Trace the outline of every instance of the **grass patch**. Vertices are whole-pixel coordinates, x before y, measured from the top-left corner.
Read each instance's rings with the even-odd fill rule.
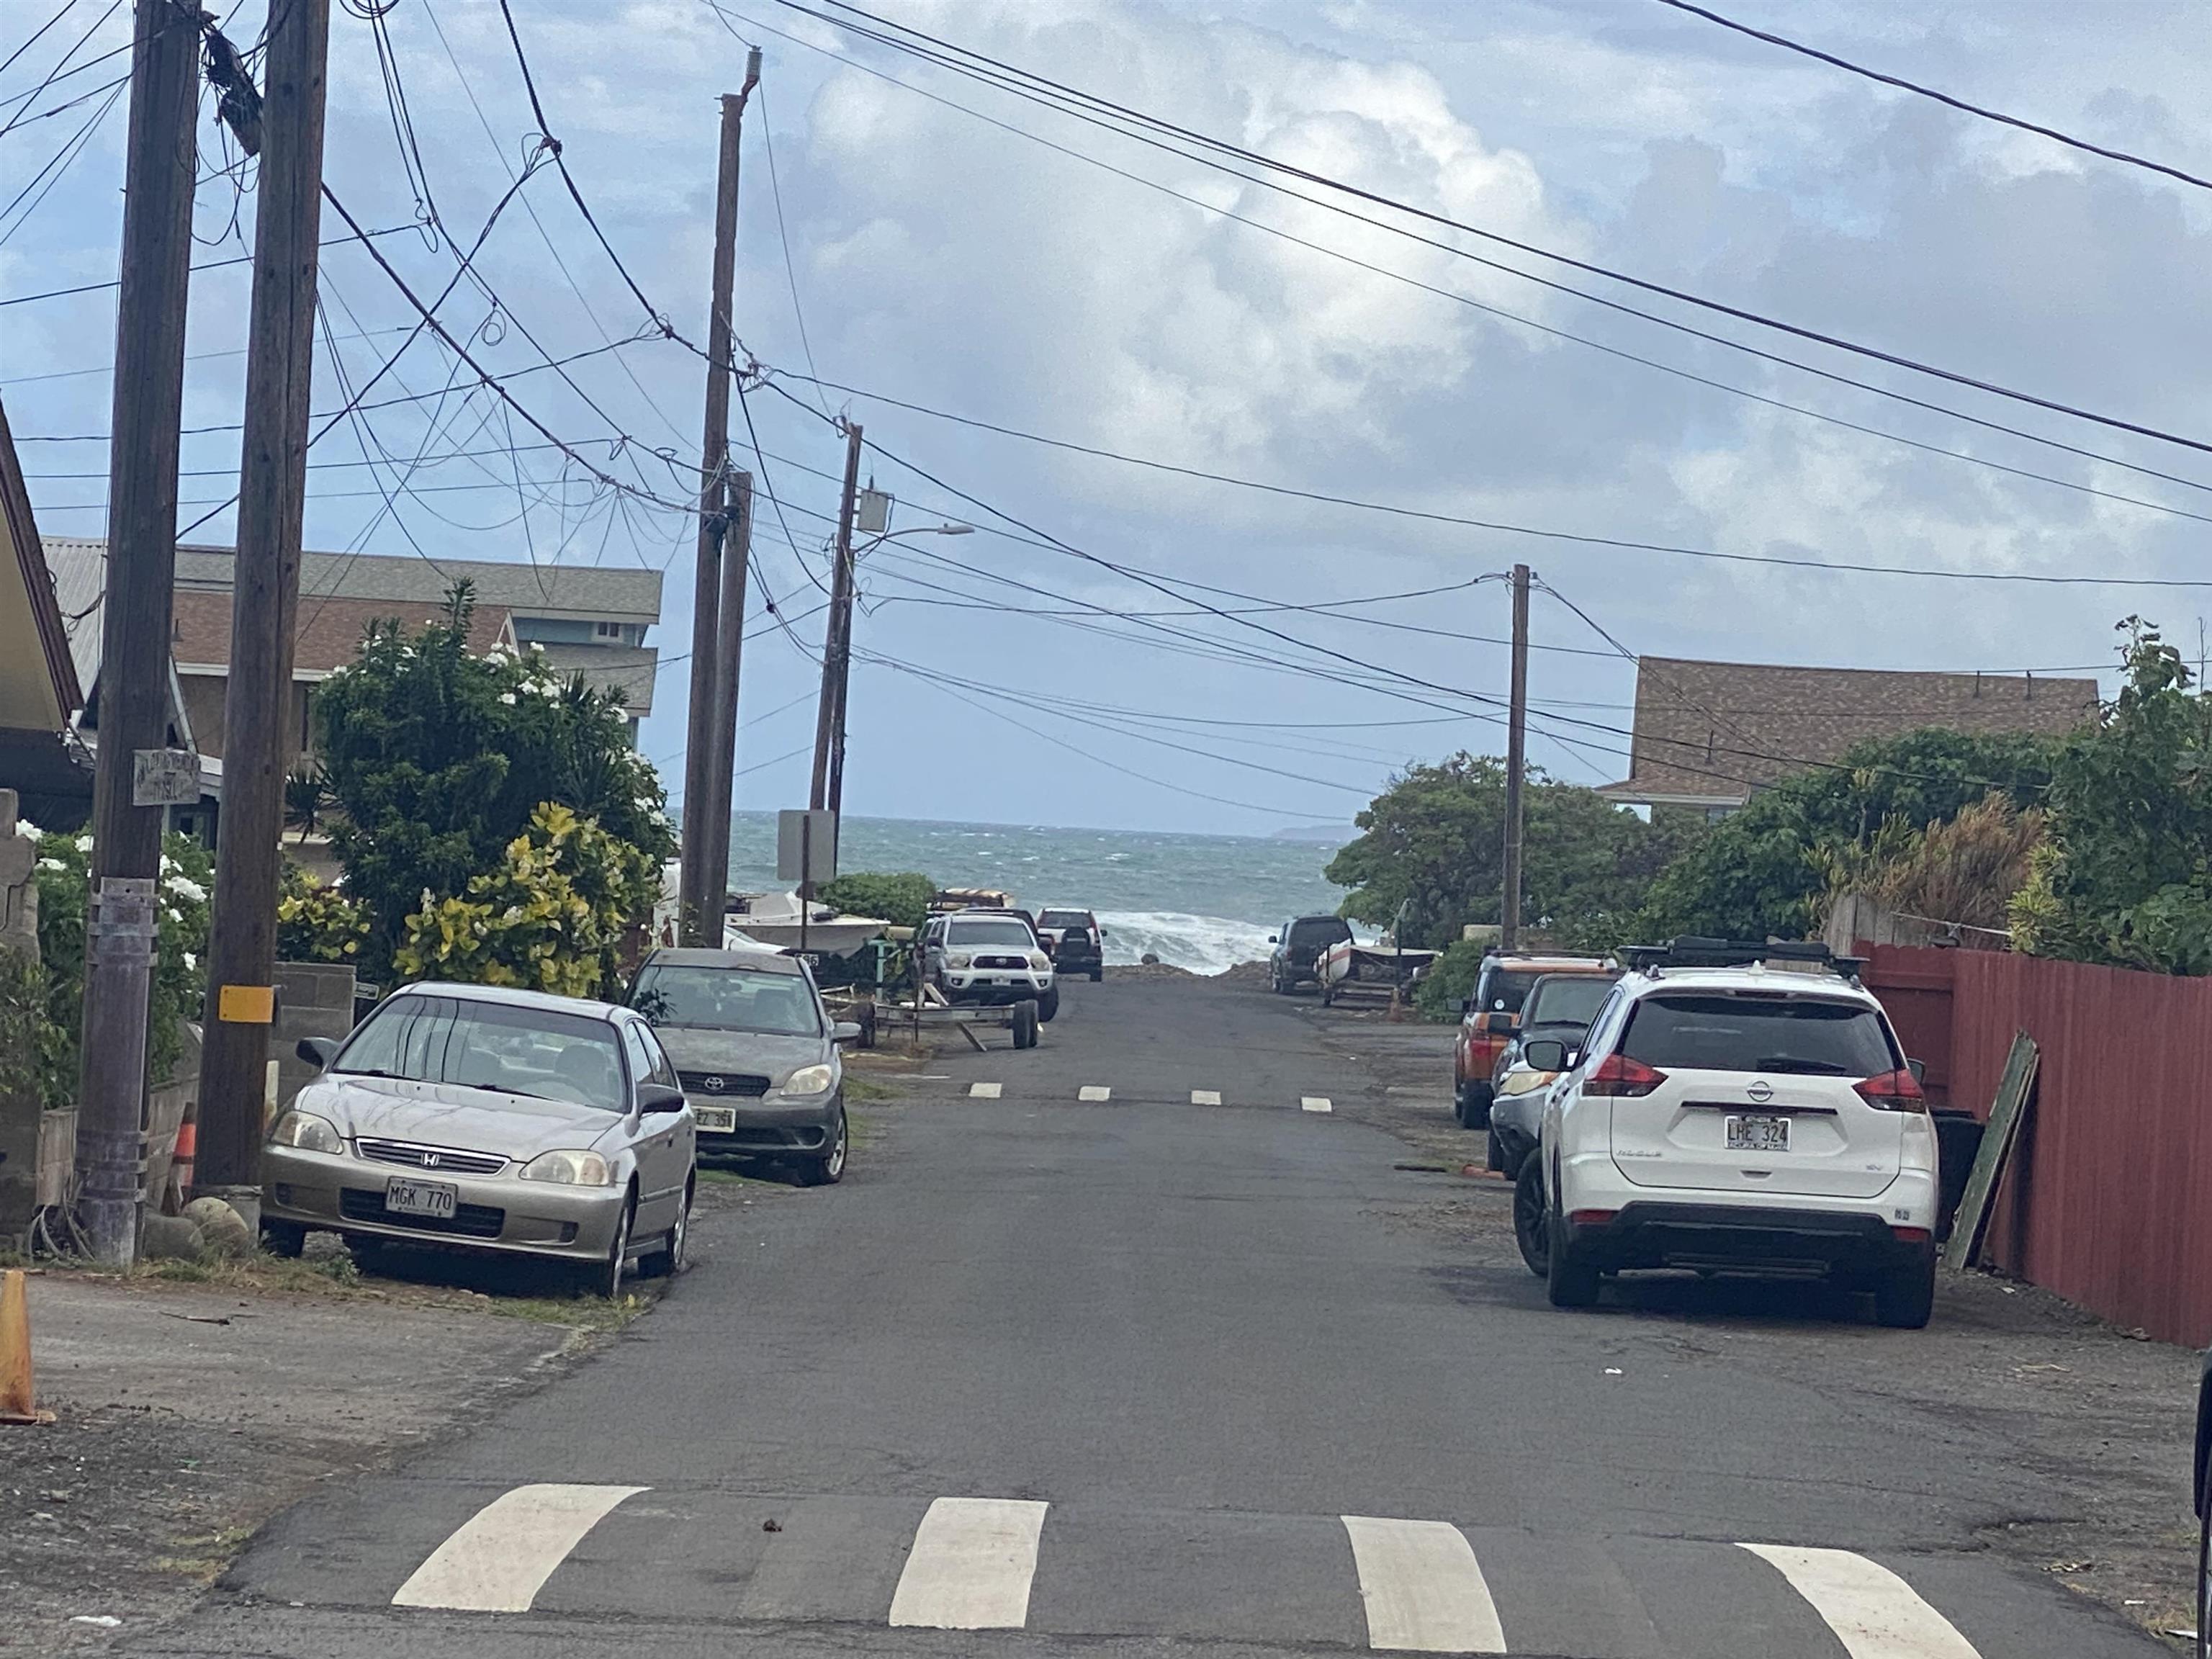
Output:
[[[887,1083],[873,1079],[853,1076],[848,1071],[844,1082],[844,1093],[848,1103],[874,1103],[890,1101],[897,1097],[898,1091]]]

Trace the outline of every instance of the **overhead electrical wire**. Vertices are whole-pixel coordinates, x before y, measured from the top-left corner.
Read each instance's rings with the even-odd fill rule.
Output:
[[[796,0],[775,0],[787,9],[860,33],[899,51],[982,78],[986,72],[1035,88],[1090,110],[1414,219],[1471,235],[1549,262],[1761,328],[2022,404],[2210,455],[2212,442],[2045,397],[1610,268],[1387,196],[1127,106],[866,10],[844,0],[823,0],[828,12]],[[865,19],[873,31],[852,25],[852,17]]]
[[[1659,3],[1697,16],[1729,30],[1837,68],[1860,77],[1929,99],[1955,110],[2052,141],[2074,149],[2148,171],[2201,189],[2212,190],[2212,180],[2163,162],[2100,144],[2062,131],[1966,100],[1929,86],[1863,65],[1778,33],[1762,30],[1686,0],[1659,0]]]

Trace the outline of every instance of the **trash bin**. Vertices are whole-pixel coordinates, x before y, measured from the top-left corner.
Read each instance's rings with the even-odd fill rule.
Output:
[[[1970,1111],[1954,1108],[1938,1108],[1932,1112],[1939,1155],[1939,1206],[1936,1237],[1939,1243],[1948,1237],[1955,1214],[1960,1204],[1985,1127]]]

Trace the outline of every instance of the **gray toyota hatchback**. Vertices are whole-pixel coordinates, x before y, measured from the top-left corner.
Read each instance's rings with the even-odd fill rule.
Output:
[[[841,1180],[847,1164],[848,1140],[838,1043],[858,1036],[858,1026],[831,1022],[804,962],[770,950],[661,949],[649,954],[637,970],[627,1001],[647,1018],[672,1063],[697,1123],[698,1153],[773,1159],[794,1166],[805,1185],[830,1184]]]

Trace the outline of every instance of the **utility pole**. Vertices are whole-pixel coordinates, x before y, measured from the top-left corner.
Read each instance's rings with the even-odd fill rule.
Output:
[[[264,61],[260,157],[234,588],[230,667],[224,702],[224,788],[210,931],[200,1084],[196,1191],[226,1199],[257,1227],[270,1030],[275,1017],[274,970],[285,780],[303,733],[297,729],[293,681],[318,282],[329,0],[287,0],[273,12]]]
[[[732,505],[725,511],[721,545],[716,686],[712,714],[707,866],[712,884],[726,890],[733,789],[738,708],[753,513],[753,483],[750,473],[738,469],[729,475]],[[719,948],[722,941],[722,906],[717,902],[702,920],[708,945]]]
[[[846,422],[848,444],[825,647],[810,799],[810,808],[837,810],[841,805],[845,693],[848,676],[854,574],[853,538],[863,438],[860,422]]]
[[[1509,951],[1517,948],[1522,883],[1523,811],[1528,638],[1528,598],[1531,571],[1524,563],[1512,567],[1512,631],[1500,948]]]
[[[136,754],[167,746],[173,577],[191,220],[195,176],[200,12],[168,0],[137,0],[112,417],[109,516],[91,860],[93,914],[88,926],[77,1166],[82,1182],[81,1211],[95,1259],[124,1267],[135,1260],[139,1216],[151,970],[150,928],[166,809],[135,805]]]
[[[739,191],[741,119],[749,94],[757,82],[762,54],[757,47],[749,52],[746,75],[738,94],[721,95],[717,213],[707,352],[708,372],[695,581],[694,617],[682,834],[679,938],[685,945],[720,947],[727,884],[727,801],[721,802],[722,836],[714,840],[717,686],[725,669],[719,658],[727,475],[735,249]]]

